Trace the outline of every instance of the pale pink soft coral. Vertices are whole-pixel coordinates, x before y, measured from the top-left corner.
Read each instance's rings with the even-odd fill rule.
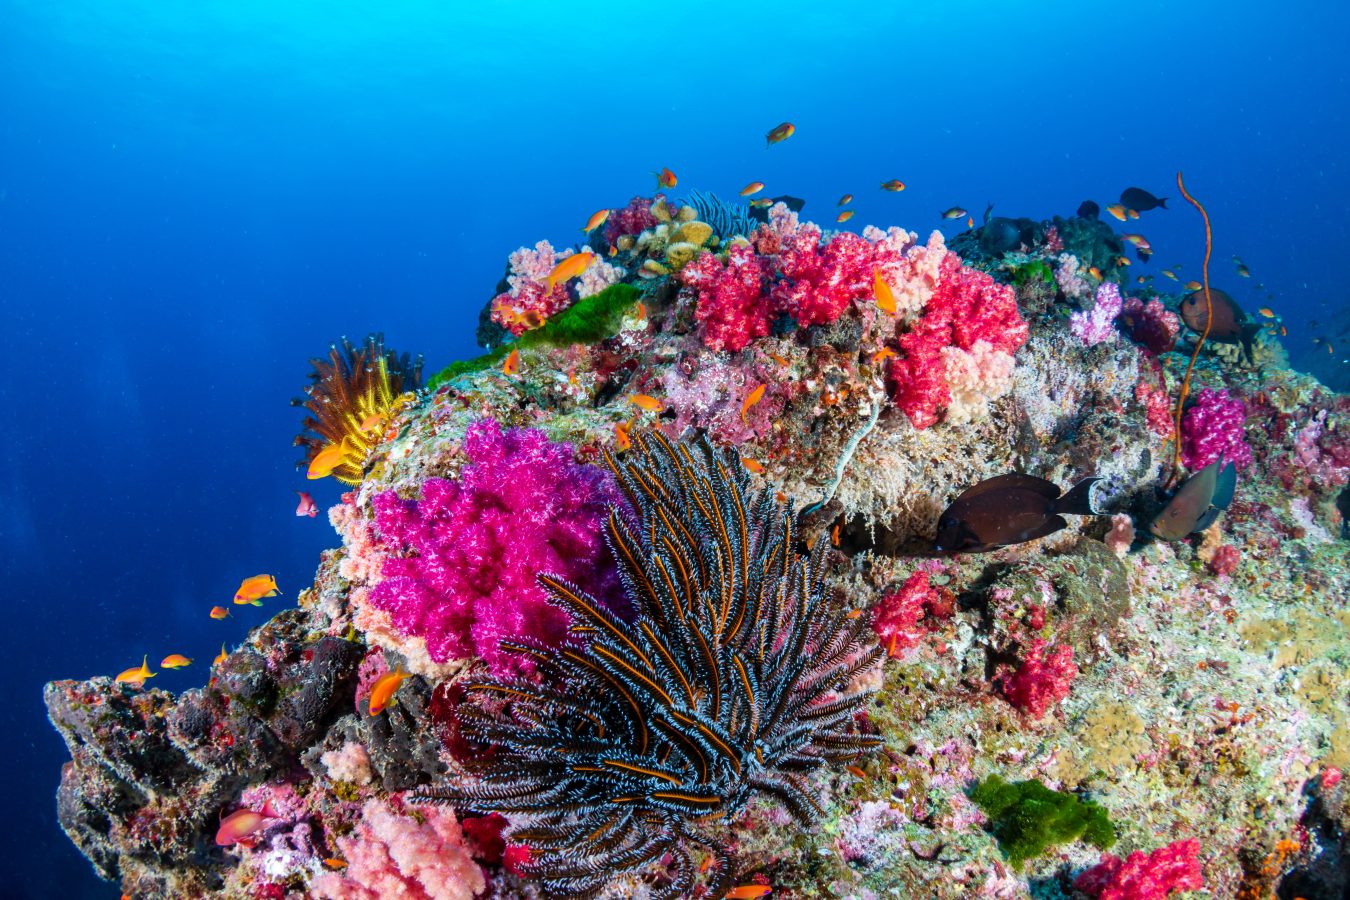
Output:
[[[1136,532],[1133,520],[1128,513],[1117,513],[1111,517],[1111,524],[1104,540],[1107,547],[1118,557],[1126,556],[1135,539]]]
[[[945,421],[955,424],[981,419],[987,412],[989,402],[1005,395],[1012,389],[1015,360],[1011,353],[995,349],[985,340],[977,340],[968,352],[956,346],[943,347],[941,351],[945,368],[945,376],[950,395],[950,401],[945,414]]]
[[[1071,647],[1063,644],[1046,654],[1047,641],[1036,637],[1015,672],[1002,676],[1000,687],[1005,698],[1015,707],[1037,720],[1051,708],[1068,696],[1072,681],[1078,674]]]
[[[1226,389],[1217,391],[1207,388],[1200,391],[1182,417],[1181,438],[1182,461],[1188,469],[1197,470],[1222,457],[1241,469],[1251,465],[1253,458],[1251,449],[1246,440],[1244,430],[1246,407],[1242,400],[1231,396]]]
[[[1074,882],[1074,888],[1100,900],[1164,900],[1172,891],[1190,891],[1203,889],[1202,869],[1198,858],[1199,841],[1193,839],[1174,842],[1149,853],[1136,851],[1123,860],[1110,854],[1104,854],[1099,864],[1083,872]]]
[[[487,886],[482,871],[472,858],[454,814],[445,807],[419,806],[416,817],[403,811],[400,797],[394,796],[391,803],[373,799],[362,805],[360,821],[348,836],[336,838],[336,844],[347,866],[342,873],[323,873],[310,883],[311,894],[320,900],[379,900],[383,898],[407,898],[411,900],[470,900]]]
[[[339,748],[327,751],[320,756],[320,761],[331,779],[359,784],[369,783],[372,778],[369,756],[363,744],[349,741],[342,744]]]
[[[586,587],[597,598],[626,614],[627,609],[602,531],[610,507],[623,501],[609,473],[575,462],[571,445],[550,442],[543,432],[532,429],[504,430],[488,418],[470,426],[462,447],[468,461],[457,481],[434,478],[423,483],[421,500],[403,500],[390,491],[373,498],[377,529],[391,551],[383,567],[383,580],[371,591],[370,604],[389,612],[394,626],[406,635],[423,637],[433,661],[480,656],[500,676],[523,666],[518,656],[499,650],[500,639],[533,637],[555,646],[564,640],[568,616],[548,601],[536,578],[546,572]]]
[[[1147,380],[1141,380],[1135,386],[1135,398],[1144,408],[1148,428],[1156,435],[1163,438],[1169,438],[1173,435],[1175,428],[1171,399],[1164,388]]]
[[[1085,298],[1092,293],[1089,283],[1083,276],[1084,270],[1076,256],[1069,253],[1060,253],[1057,258],[1058,263],[1054,271],[1056,281],[1060,290],[1071,300],[1077,300]]]
[[[608,287],[621,281],[626,273],[624,269],[598,258],[587,267],[577,279],[576,284],[578,298],[585,298],[598,293]]]
[[[517,336],[533,327],[537,327],[549,318],[569,306],[572,299],[565,286],[559,283],[550,289],[546,281],[563,254],[554,249],[549,241],[541,240],[533,248],[521,247],[509,256],[508,290],[496,296],[491,303],[491,319]]]
[[[1114,321],[1121,311],[1123,301],[1118,286],[1113,282],[1104,282],[1097,289],[1091,310],[1074,312],[1070,318],[1070,331],[1089,347],[1102,343],[1115,340],[1117,333]]]
[[[1327,427],[1327,410],[1322,409],[1295,434],[1292,462],[1306,472],[1312,484],[1323,491],[1345,484],[1350,478],[1350,442]]]

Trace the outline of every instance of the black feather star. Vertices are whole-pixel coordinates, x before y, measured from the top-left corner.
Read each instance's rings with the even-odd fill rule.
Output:
[[[638,614],[631,624],[619,619],[578,587],[546,574],[539,578],[554,603],[571,613],[573,631],[587,641],[554,649],[527,640],[502,645],[534,659],[540,681],[471,679],[465,685],[478,702],[459,709],[466,736],[498,749],[468,764],[473,779],[422,792],[413,799],[510,816],[512,840],[530,848],[525,874],[541,879],[548,897],[593,898],[616,876],[641,872],[671,855],[674,874],[652,894],[669,898],[689,896],[697,878],[691,845],[711,853],[705,897],[724,898],[735,872],[730,857],[703,829],[736,815],[756,792],[777,798],[805,826],[821,813],[800,774],[828,763],[855,758],[879,745],[879,739],[857,733],[853,720],[871,692],[843,690],[882,659],[866,619],[837,606],[823,586],[823,539],[808,558],[794,552],[794,514],[763,488],[755,490],[735,454],[707,445],[673,444],[657,431],[637,436],[628,462],[605,457],[639,516],[638,523],[614,509],[607,522],[608,538]]]

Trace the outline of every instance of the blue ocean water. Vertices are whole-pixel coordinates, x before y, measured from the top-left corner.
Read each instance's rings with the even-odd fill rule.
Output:
[[[1286,318],[1291,356],[1343,390],[1350,381],[1350,333],[1330,356],[1310,340],[1350,318],[1343,261],[1350,196],[1350,88],[1339,54],[1350,11],[1335,4],[995,2],[926,4],[623,4],[355,2],[0,0],[0,307],[7,347],[0,357],[0,399],[10,436],[0,444],[0,564],[3,568],[7,699],[0,711],[11,832],[0,845],[1,896],[113,897],[56,826],[53,795],[66,750],[44,718],[39,689],[49,679],[107,674],[176,651],[198,659],[190,669],[160,673],[151,685],[180,691],[202,681],[208,659],[271,613],[238,606],[224,623],[206,617],[248,574],[276,573],[286,604],[311,579],[320,551],[337,541],[324,520],[295,517],[296,490],[311,490],[322,508],[341,492],[333,482],[309,483],[294,469],[300,413],[287,404],[304,387],[308,360],[340,336],[383,330],[391,347],[426,354],[429,371],[474,352],[473,329],[512,249],[544,238],[565,245],[592,211],[653,190],[652,171],[669,166],[686,186],[731,195],[752,179],[807,200],[806,215],[828,224],[841,193],[856,194],[854,226],[963,229],[937,215],[951,205],[1036,218],[1071,214],[1086,197],[1108,205],[1130,184],[1174,199],[1137,223],[1157,251],[1144,273],[1178,262],[1195,278],[1204,244],[1199,216],[1174,197],[1177,169],[1214,218],[1214,281],[1252,309],[1267,303]],[[798,126],[794,138],[766,150],[764,132],[784,120]],[[1254,278],[1237,278],[1230,256],[1247,262]],[[908,184],[898,195],[876,187],[894,177]]]

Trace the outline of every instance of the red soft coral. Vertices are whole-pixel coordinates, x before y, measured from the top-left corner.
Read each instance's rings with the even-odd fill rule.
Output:
[[[730,250],[725,266],[713,253],[702,254],[684,267],[679,276],[683,283],[698,292],[696,317],[702,327],[704,344],[714,350],[740,351],[752,341],[769,333],[773,314],[764,291],[766,276],[761,259],[748,246],[735,246]]]
[[[1163,900],[1173,891],[1200,890],[1203,886],[1202,870],[1198,859],[1199,841],[1192,839],[1172,843],[1149,853],[1136,851],[1123,860],[1110,854],[1104,854],[1100,863],[1082,873],[1074,882],[1074,888],[1100,900]]]
[[[920,623],[950,617],[953,611],[953,603],[950,591],[931,585],[929,572],[921,570],[911,574],[899,590],[884,597],[877,607],[873,628],[890,655],[899,656],[919,643],[928,628]]]
[[[1038,637],[1032,643],[1016,671],[1003,676],[1000,687],[1004,696],[1014,707],[1037,719],[1041,718],[1047,711],[1068,696],[1073,679],[1079,674],[1073,659],[1072,647],[1060,646],[1046,654],[1047,641]]]

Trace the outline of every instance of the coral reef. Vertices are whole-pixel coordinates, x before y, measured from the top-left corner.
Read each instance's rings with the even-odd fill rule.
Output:
[[[1187,890],[1240,898],[1341,896],[1346,891],[1346,767],[1350,765],[1350,539],[1350,399],[1286,365],[1277,336],[1263,335],[1251,366],[1236,346],[1179,336],[1178,295],[1123,276],[1122,239],[1105,220],[997,218],[945,241],[894,227],[840,233],[805,220],[796,201],[754,210],[754,226],[702,194],[683,207],[659,195],[616,208],[588,240],[598,258],[531,314],[519,296],[546,287],[561,254],[545,243],[519,251],[495,294],[518,335],[487,318],[485,355],[452,363],[416,392],[417,365],[371,341],[317,362],[306,444],[312,471],[330,470],[352,486],[328,512],[336,534],[309,590],[214,664],[204,686],[178,694],[104,677],[48,685],[48,714],[70,750],[56,801],[60,825],[101,874],[135,897],[429,896],[531,898],[572,891],[611,900],[669,895],[811,897],[1160,897]],[[968,487],[1012,471],[1067,485],[1095,475],[1101,516],[1078,516],[1048,537],[979,554],[935,554],[939,514]],[[1176,447],[1192,469],[1220,453],[1243,466],[1229,509],[1200,533],[1157,542],[1147,527],[1167,504]],[[1174,404],[1194,350],[1193,391],[1175,435]],[[371,692],[392,674],[398,690],[371,715]]]

